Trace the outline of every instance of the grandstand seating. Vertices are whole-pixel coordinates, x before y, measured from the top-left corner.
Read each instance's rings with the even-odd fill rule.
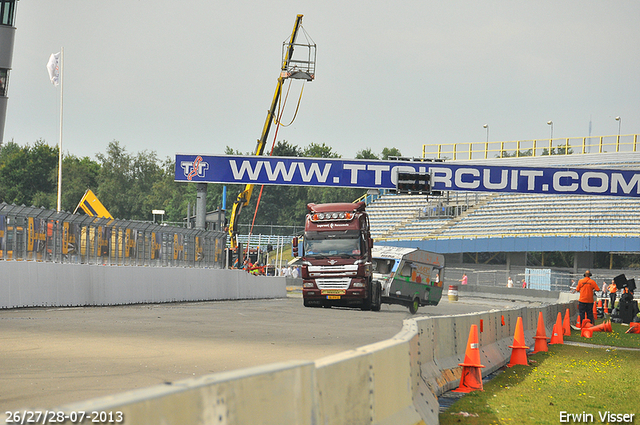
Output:
[[[384,195],[373,202],[368,208],[371,219],[372,232],[374,239],[410,239],[414,240],[452,238],[477,238],[519,236],[632,236],[637,237],[640,233],[640,199],[615,197],[504,193],[469,198],[468,210],[454,217],[425,216],[419,213],[426,208],[430,208],[439,201],[433,197],[429,203],[425,196],[395,195]]]
[[[427,207],[428,203],[426,196],[397,195],[385,195],[378,198],[367,207],[367,211],[370,217],[371,231],[374,237],[380,237],[392,231],[396,228],[404,223],[412,220],[417,217],[420,211]]]
[[[638,238],[640,234],[640,198],[594,196],[504,193],[451,192],[448,198],[430,198],[420,196],[385,194],[368,205],[371,219],[372,235],[377,240],[405,240],[466,239],[524,237],[627,237]],[[601,168],[640,169],[640,152],[626,153],[613,153],[510,158],[495,158],[481,161],[486,165],[535,166],[588,166]],[[453,207],[444,214],[432,214],[433,208],[440,212],[441,204],[446,208]],[[476,163],[480,161],[452,161],[459,164]]]

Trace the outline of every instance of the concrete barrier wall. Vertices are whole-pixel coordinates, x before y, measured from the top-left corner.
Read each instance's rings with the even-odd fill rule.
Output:
[[[449,317],[429,317],[406,320],[400,333],[388,340],[310,362],[290,362],[214,375],[146,389],[61,407],[66,411],[121,411],[126,424],[245,424],[250,423],[273,424],[344,424],[417,425],[438,423],[438,395],[459,385],[461,369],[457,364],[463,361],[471,324],[482,325],[479,341],[484,376],[509,362],[517,318],[522,316],[526,342],[532,347],[539,312],[542,311],[548,336],[559,311],[563,316],[568,307],[573,317],[577,312],[575,303],[547,305]]]
[[[567,307],[571,316],[577,315],[576,303],[548,305],[450,317],[424,318],[416,319],[421,350],[415,363],[419,369],[419,373],[414,373],[413,394],[416,406],[426,423],[438,423],[438,410],[433,401],[436,396],[459,386],[462,369],[458,364],[463,362],[471,325],[477,325],[481,358],[483,376],[490,374],[507,364],[510,359],[516,324],[518,317],[522,317],[526,344],[533,349],[539,313],[542,312],[547,337],[551,337],[551,331],[559,313],[564,317]],[[426,344],[422,343],[426,339]]]
[[[420,416],[413,406],[411,383],[410,341],[404,338],[395,338],[375,344],[321,359],[316,362],[316,374],[319,423],[327,425],[336,425],[366,423],[390,425],[401,424],[422,424]]]
[[[130,424],[177,424],[214,424],[218,425],[243,424],[281,425],[286,424],[315,425],[317,416],[315,393],[315,366],[313,362],[298,362],[292,361],[211,375],[124,393],[67,406],[64,411],[108,412],[114,416],[111,423]],[[86,424],[91,422],[90,418],[81,423]]]
[[[164,268],[125,266],[82,265],[12,261],[0,261],[0,308],[10,308],[48,306],[92,306],[189,301],[218,300],[286,297],[286,289],[285,278],[275,277],[254,276],[241,270],[229,270],[194,268]]]

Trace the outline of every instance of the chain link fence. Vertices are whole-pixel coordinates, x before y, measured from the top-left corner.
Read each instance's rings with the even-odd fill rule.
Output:
[[[10,205],[0,202],[0,260],[11,261],[35,261],[63,263],[171,267],[223,268],[225,263],[226,233],[199,229],[190,229],[144,222],[100,218],[33,207]]]
[[[568,292],[577,285],[578,281],[584,277],[584,270],[576,273],[571,270],[557,270],[545,268],[517,267],[509,271],[501,270],[481,269],[458,265],[446,268],[446,285],[461,285],[462,275],[467,274],[468,284],[472,284],[485,286],[506,287],[510,276],[515,288],[522,288],[524,279],[527,288],[532,289]],[[604,283],[609,284],[616,275],[625,274],[627,278],[632,278],[640,274],[639,270],[601,269],[591,269],[592,278],[602,290]],[[601,296],[609,295],[602,292]]]
[[[482,285],[483,286],[506,287],[509,278],[511,278],[515,288],[523,288],[523,279],[525,282],[526,288],[535,289],[568,292],[573,284],[583,277],[569,272],[559,271],[554,271],[547,269],[536,269],[526,268],[508,271],[504,270],[481,270],[469,268],[457,267],[447,267],[447,284],[454,285],[459,285],[463,275],[467,275],[468,284]],[[543,278],[537,277],[540,273],[544,274]]]

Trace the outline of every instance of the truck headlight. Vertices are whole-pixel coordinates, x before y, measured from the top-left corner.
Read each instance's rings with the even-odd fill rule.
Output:
[[[306,288],[314,288],[315,286],[313,282],[303,282],[303,287]]]
[[[365,287],[365,283],[360,281],[356,281],[352,283],[352,287],[357,288],[361,288]]]

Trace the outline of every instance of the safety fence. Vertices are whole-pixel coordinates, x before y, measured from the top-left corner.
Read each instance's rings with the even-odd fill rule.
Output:
[[[463,275],[467,275],[468,284],[485,287],[507,287],[509,278],[512,278],[513,288],[523,288],[523,279],[527,289],[532,289],[544,291],[568,292],[575,287],[578,281],[584,277],[584,271],[576,272],[566,269],[554,269],[542,267],[537,268],[518,266],[508,270],[479,269],[471,267],[458,266],[460,267],[447,267],[446,281],[444,285],[460,285]],[[634,270],[612,269],[601,269],[591,268],[592,277],[601,289],[604,283],[610,283],[615,276],[626,273],[629,278],[635,275]]]
[[[15,261],[29,261],[86,264],[121,265],[135,266],[224,268],[224,251],[226,244],[226,233],[199,229],[191,229],[162,225],[146,222],[99,218],[33,207],[10,205],[0,202],[0,260]]]
[[[268,224],[259,225],[257,224],[253,226],[249,224],[238,224],[238,234],[248,235],[249,234],[256,235],[263,234],[261,235],[287,236],[303,234],[304,228],[304,220],[300,220],[301,225],[278,225]]]
[[[283,236],[279,235],[259,234],[238,234],[237,239],[238,243],[242,243],[245,248],[247,245],[252,248],[258,247],[265,251],[271,246],[272,246],[274,250],[276,246],[286,244],[291,244],[292,239],[295,235],[289,235]]]
[[[423,144],[422,158],[430,158],[460,160],[483,159],[494,158],[557,155],[621,152],[637,152],[638,134],[619,135],[588,137],[558,138],[494,142],[477,142],[434,144]]]
[[[583,276],[567,272],[561,272],[548,269],[544,269],[522,268],[517,271],[513,270],[482,270],[472,269],[447,267],[447,284],[455,285],[459,285],[463,275],[466,274],[468,283],[472,285],[499,287],[506,287],[509,278],[511,278],[515,288],[522,288],[524,279],[527,288],[548,291],[553,291],[568,292],[571,288],[572,281],[576,282]]]

